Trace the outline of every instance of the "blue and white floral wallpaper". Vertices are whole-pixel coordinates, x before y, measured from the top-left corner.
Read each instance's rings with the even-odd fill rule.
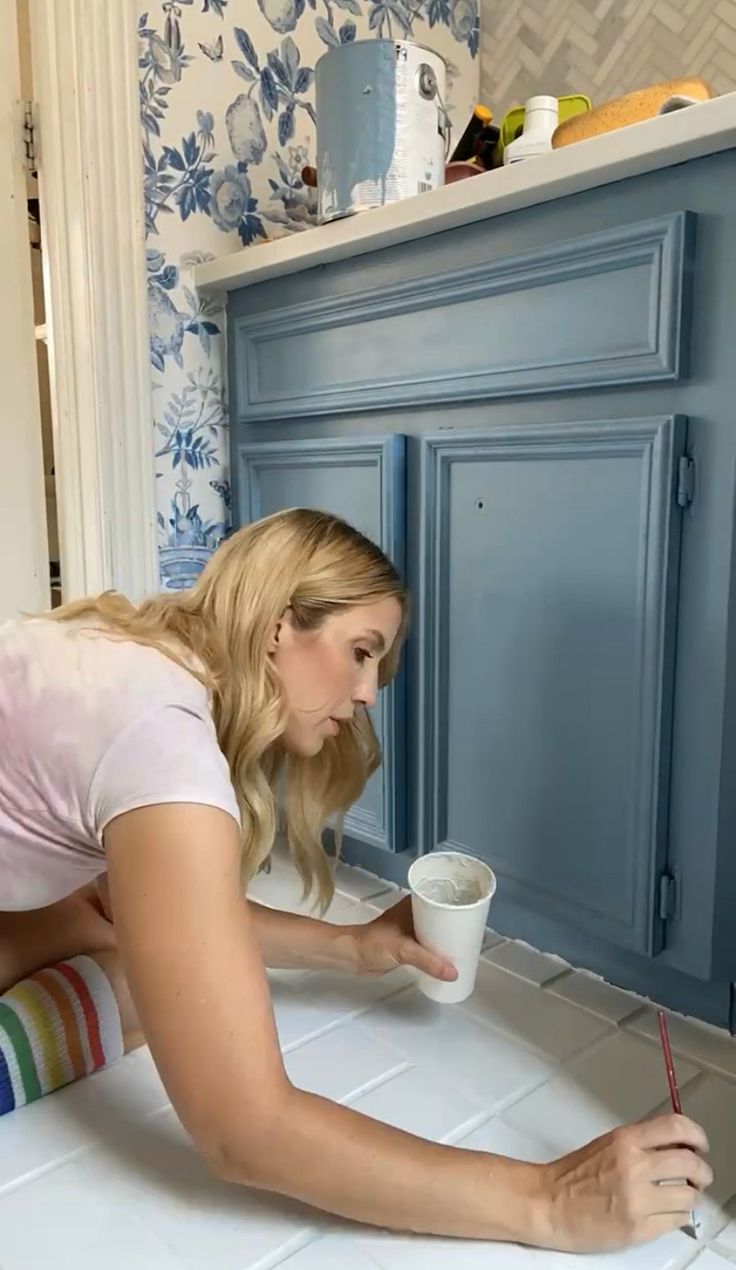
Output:
[[[217,302],[194,295],[190,271],[197,262],[289,233],[312,229],[316,222],[315,194],[303,185],[300,172],[315,156],[314,65],[326,47],[360,38],[409,38],[432,47],[448,60],[448,107],[457,131],[463,127],[479,91],[479,0],[165,0],[140,12],[138,25],[140,104],[143,147],[153,413],[155,431],[158,522],[162,585],[173,590],[189,586],[231,525],[224,356],[224,312]]]

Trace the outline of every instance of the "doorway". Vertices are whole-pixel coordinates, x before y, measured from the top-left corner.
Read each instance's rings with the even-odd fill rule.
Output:
[[[3,249],[0,300],[8,317],[0,344],[0,370],[4,391],[0,407],[0,619],[51,607],[50,573],[53,568],[54,600],[70,600],[114,588],[136,600],[159,589],[155,497],[137,58],[137,0],[100,5],[98,0],[10,0],[8,26],[0,46],[0,239]],[[24,92],[29,92],[26,65],[21,86],[21,45],[24,63],[32,66],[31,84],[38,183],[27,176]],[[42,248],[29,250],[29,211],[31,236]]]
[[[38,175],[34,154],[32,104],[34,100],[29,6],[28,0],[16,0],[21,99],[27,112],[26,201],[32,284],[34,330],[38,384],[49,567],[49,579],[51,606],[56,608],[62,601],[62,583],[58,525],[55,457],[49,369],[48,331],[44,290],[43,243]]]
[[[0,188],[0,235],[4,262],[0,277],[0,302],[6,318],[0,343],[0,372],[4,389],[0,410],[0,620],[17,615],[19,611],[37,611],[50,606],[49,555],[46,522],[40,402],[35,334],[31,249],[29,244],[27,188],[17,15],[13,5],[10,30],[0,44],[0,154],[4,168]]]

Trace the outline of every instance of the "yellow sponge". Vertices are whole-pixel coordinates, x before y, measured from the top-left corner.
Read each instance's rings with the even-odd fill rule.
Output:
[[[682,78],[651,86],[620,97],[584,113],[573,117],[558,126],[552,138],[553,148],[557,148],[639,122],[657,115],[663,103],[672,96],[679,95],[707,101],[711,96],[710,90],[703,80]]]

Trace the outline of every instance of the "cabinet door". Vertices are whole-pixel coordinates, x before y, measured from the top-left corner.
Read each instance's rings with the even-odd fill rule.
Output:
[[[405,548],[405,437],[396,435],[374,439],[366,437],[238,443],[233,456],[238,524],[247,523],[286,508],[300,506],[322,509],[343,518],[380,545],[403,575]],[[402,675],[379,695],[372,717],[382,750],[383,764],[369,781],[363,795],[345,818],[345,836],[396,852],[406,847],[405,768],[405,693]]]
[[[427,848],[457,848],[485,857],[498,873],[498,915],[509,901],[626,947],[653,954],[661,948],[662,934],[655,897],[666,854],[669,752],[680,525],[676,477],[685,439],[685,423],[676,417],[476,431],[424,439],[422,472],[421,723],[428,739],[423,772],[422,840]]]

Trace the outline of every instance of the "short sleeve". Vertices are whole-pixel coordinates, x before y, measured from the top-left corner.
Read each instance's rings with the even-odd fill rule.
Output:
[[[118,816],[138,808],[179,802],[201,804],[223,809],[240,824],[239,810],[226,759],[219,747],[213,719],[183,705],[162,705],[134,721],[116,737],[101,759],[90,783],[87,805],[88,823],[100,843],[106,826]]]

